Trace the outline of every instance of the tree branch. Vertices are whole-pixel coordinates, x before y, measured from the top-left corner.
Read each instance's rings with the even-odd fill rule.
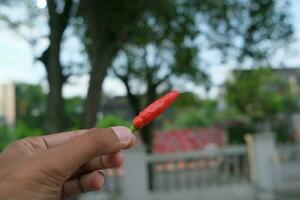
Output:
[[[71,14],[71,9],[73,4],[73,0],[65,0],[65,3],[63,12],[59,15],[60,19],[60,22],[61,28],[65,29],[66,27]]]
[[[9,17],[1,13],[0,14],[0,21],[4,22],[6,24],[10,27],[12,28],[16,28],[19,27],[19,26],[21,22],[12,21]]]
[[[41,56],[36,59],[40,61],[44,64],[44,65],[47,72],[48,72],[48,60],[50,48],[50,44],[46,49],[41,55]]]
[[[57,6],[55,1],[53,0],[47,0],[47,4],[49,16],[49,26],[52,27],[53,27],[53,26],[57,20],[55,18],[59,17],[58,16],[58,13],[56,11],[56,6]]]
[[[23,33],[22,32],[19,28],[21,25],[24,25],[24,22],[20,21],[15,21],[11,19],[7,16],[1,13],[0,14],[0,23],[1,21],[5,24],[3,25],[6,26],[11,29],[15,31],[21,38],[27,41],[28,40],[30,39]]]
[[[131,90],[129,83],[129,80],[128,75],[122,75],[117,72],[113,67],[112,69],[114,74],[122,81],[125,86],[127,93],[128,100],[132,107],[134,112],[134,114],[138,114],[141,108],[141,101],[139,96],[138,95],[134,95]]]
[[[167,73],[164,77],[160,79],[155,83],[156,87],[157,87],[165,81],[170,78],[171,74],[172,73]]]

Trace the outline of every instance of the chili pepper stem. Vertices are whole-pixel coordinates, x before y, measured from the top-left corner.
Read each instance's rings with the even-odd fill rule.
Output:
[[[133,134],[137,129],[138,128],[135,128],[133,124],[132,126],[131,124],[130,129]]]

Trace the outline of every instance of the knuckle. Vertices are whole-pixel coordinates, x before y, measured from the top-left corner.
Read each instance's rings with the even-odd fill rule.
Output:
[[[22,138],[24,139],[17,140],[10,144],[11,147],[23,147],[26,142],[27,142],[28,138]]]
[[[24,138],[17,140],[12,143],[13,146],[21,146],[25,144],[23,143],[29,143],[33,141],[34,139],[34,137],[28,137]]]

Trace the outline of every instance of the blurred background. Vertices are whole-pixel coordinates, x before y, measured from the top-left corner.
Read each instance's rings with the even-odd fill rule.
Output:
[[[124,166],[118,169],[107,170],[106,184],[103,192],[88,194],[79,198],[83,200],[104,199],[167,199],[220,199],[231,200],[248,199],[285,200],[300,199],[300,54],[300,0],[225,0],[221,1],[175,0],[148,1],[144,0],[121,1],[87,0],[0,0],[0,151],[13,141],[25,137],[83,128],[116,126],[121,125],[130,126],[132,118],[147,105],[168,91],[174,89],[181,91],[181,96],[163,115],[138,133],[139,143],[136,148],[127,152]]]

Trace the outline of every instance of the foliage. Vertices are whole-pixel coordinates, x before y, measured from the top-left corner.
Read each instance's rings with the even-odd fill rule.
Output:
[[[73,6],[73,0],[61,0],[57,1],[47,0],[47,9],[42,9],[38,8],[36,0],[30,0],[18,1],[12,0],[10,1],[3,1],[0,7],[0,23],[3,23],[23,37],[30,45],[35,61],[39,61],[44,65],[49,88],[49,93],[47,94],[46,109],[45,114],[43,118],[44,122],[44,128],[46,132],[54,132],[62,129],[63,113],[56,110],[63,110],[64,108],[62,93],[63,84],[64,84],[70,75],[69,73],[77,70],[70,70],[61,60],[61,56],[63,52],[61,47],[66,38],[63,37],[65,31],[68,26],[70,18],[74,17],[74,11],[76,10]],[[76,64],[72,62],[73,68],[75,68]],[[73,58],[77,56],[70,56]]]
[[[63,128],[66,129],[80,129],[82,126],[83,112],[83,108],[84,100],[80,97],[70,97],[65,99],[65,104],[64,121]]]
[[[193,109],[186,111],[179,115],[175,121],[174,126],[177,128],[198,127],[208,126],[212,125],[215,119],[214,118],[213,114],[206,109],[199,110]]]
[[[231,144],[244,144],[245,142],[245,135],[248,134],[254,134],[255,132],[255,131],[252,125],[248,124],[240,123],[235,123],[237,124],[232,124],[232,125],[228,127],[227,131],[228,137],[228,143]]]
[[[292,136],[290,128],[291,128],[290,124],[291,122],[286,119],[284,120],[277,120],[276,124],[274,126],[274,131],[276,135],[276,138],[277,142],[282,143],[289,142],[293,139]]]
[[[218,105],[218,102],[213,100],[202,100],[198,99],[198,104],[193,105],[181,106],[174,105],[175,111],[175,117],[173,117],[172,122],[167,125],[166,128],[182,128],[201,127],[218,125],[222,125],[233,120],[237,120],[240,116],[239,112],[234,109],[229,108],[224,110],[221,110]]]
[[[106,115],[103,117],[98,121],[96,126],[102,128],[106,128],[114,126],[123,126],[130,127],[131,123],[130,122],[123,119],[115,115]]]
[[[205,2],[193,1],[184,1],[177,0],[173,1],[159,1],[148,10],[141,18],[135,32],[132,34],[130,39],[120,52],[119,56],[120,62],[115,62],[115,74],[126,84],[130,86],[134,85],[133,81],[150,89],[155,86],[154,91],[162,85],[168,86],[168,81],[171,81],[173,86],[178,84],[178,78],[186,80],[193,80],[208,87],[209,82],[199,55],[204,51],[216,50],[226,60],[234,59],[243,60],[247,59],[258,60],[262,60],[266,59],[277,50],[275,47],[287,45],[293,32],[293,29],[288,20],[288,4],[282,2],[271,0],[261,1],[257,0],[211,1]],[[204,42],[199,44],[199,41]]]
[[[240,123],[237,123],[230,125],[227,130],[229,144],[242,144],[246,143],[244,138],[246,134],[255,134],[257,131],[253,125],[253,124]],[[283,143],[291,141],[291,133],[289,129],[289,124],[288,120],[277,120],[273,125],[273,131],[275,135],[276,139],[278,143]]]
[[[34,128],[29,125],[29,123],[21,120],[18,120],[14,129],[10,129],[7,127],[1,127],[0,130],[0,151],[2,150],[9,144],[16,140],[21,139],[26,137],[35,136],[39,136],[43,134],[43,133],[42,129],[38,128]]]
[[[233,57],[241,61],[248,60],[262,60],[267,59],[274,53],[275,53],[278,47],[286,47],[293,33],[293,28],[290,22],[289,7],[289,1],[283,0],[232,0],[226,0],[222,1],[209,1],[199,2],[202,4],[201,8],[200,20],[205,21],[209,26],[202,26],[203,34],[209,38],[212,42],[209,47],[222,51],[223,60],[225,61]]]
[[[44,119],[45,115],[46,105],[46,95],[43,91],[40,85],[35,85],[23,83],[16,83],[16,110],[17,114],[16,118],[17,122],[21,122],[20,125],[24,127],[25,122],[27,129],[32,130],[38,129],[38,130],[42,129]],[[82,125],[83,101],[82,97],[71,97],[65,99],[65,109],[63,113],[64,118],[64,122],[62,128],[62,129],[66,130],[73,129],[79,129]]]
[[[253,70],[239,70],[234,72],[232,79],[227,82],[225,86],[225,99],[228,105],[237,108],[239,112],[249,117],[254,122],[265,120],[272,120],[276,115],[276,113],[285,112],[291,112],[297,110],[297,97],[291,94],[290,86],[287,81],[282,79],[279,75],[273,73],[272,69],[266,68],[261,68]]]
[[[43,132],[41,128],[34,128],[29,126],[28,123],[29,122],[19,121],[18,121],[14,130],[13,131],[14,138],[17,140],[20,139],[31,136],[39,136],[43,134]]]
[[[41,130],[44,119],[46,107],[46,95],[40,85],[36,85],[23,83],[16,83],[16,103],[17,121],[21,121],[27,124],[27,126],[33,129],[36,128]],[[80,97],[70,97],[65,99],[65,109],[63,113],[64,117],[63,129],[79,129],[82,125],[82,120],[83,106],[84,100]]]
[[[184,109],[197,106],[197,107],[201,105],[202,101],[194,93],[190,92],[181,92],[180,94],[180,98],[177,98],[175,102],[173,103],[172,108],[177,109]]]
[[[27,41],[30,45],[35,46],[42,37],[44,33],[38,30],[37,26],[41,26],[40,22],[44,22],[45,10],[39,9],[36,5],[36,0],[22,0],[24,1],[16,0],[0,0],[0,24],[3,24],[9,28],[17,33],[21,37]],[[33,31],[36,34],[32,34]]]
[[[211,51],[216,51],[218,56],[212,62],[220,62],[217,58],[222,57],[222,61],[260,61],[267,60],[269,56],[276,52],[277,48],[288,43],[293,31],[288,18],[288,5],[278,1],[272,0],[261,1],[257,0],[195,1],[167,0],[157,2],[145,12],[141,16],[137,27],[121,50],[113,66],[113,72],[125,85],[130,103],[135,113],[155,99],[161,93],[172,88],[184,88],[188,83],[209,88],[210,82],[206,72],[202,54]],[[211,123],[203,116],[212,114],[208,111],[190,112],[191,116],[182,116],[181,123],[188,125],[205,124]],[[150,146],[152,137],[142,139]],[[151,129],[149,132],[141,135],[151,135]],[[192,122],[192,118],[200,120]],[[278,99],[274,98],[274,105]]]
[[[0,127],[0,151],[2,151],[7,145],[13,141],[13,137],[12,136],[6,127]]]
[[[217,119],[216,112],[216,102],[208,101],[207,102],[203,102],[199,107],[194,106],[193,108],[187,109],[181,109],[177,112],[179,113],[176,118],[174,122],[174,126],[181,128],[208,126],[210,126],[214,123],[216,122],[216,117]]]
[[[16,91],[16,120],[26,122],[27,126],[34,128],[41,128],[45,115],[46,100],[46,96],[42,90],[42,89],[40,85],[36,85],[21,83],[17,83],[15,89],[16,87],[15,93]]]

